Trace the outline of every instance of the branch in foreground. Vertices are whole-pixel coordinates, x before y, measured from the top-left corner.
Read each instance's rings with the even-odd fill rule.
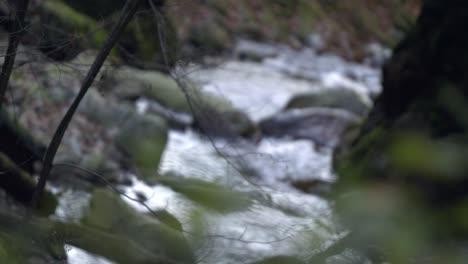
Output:
[[[7,50],[5,56],[1,74],[0,75],[0,107],[2,106],[8,86],[9,80],[13,69],[17,51],[18,46],[23,34],[25,25],[25,18],[29,4],[29,0],[18,0],[20,1],[15,1],[14,8],[16,10],[12,10],[10,15],[13,21],[11,31],[9,34],[9,38]]]
[[[35,208],[44,189],[51,170],[56,153],[71,120],[81,101],[92,84],[95,78],[99,72],[108,55],[119,39],[125,28],[132,19],[138,8],[139,4],[142,0],[128,0],[123,9],[119,20],[112,30],[95,59],[84,80],[78,94],[69,108],[58,126],[48,147],[44,157],[43,166],[38,183],[31,202],[31,209]]]

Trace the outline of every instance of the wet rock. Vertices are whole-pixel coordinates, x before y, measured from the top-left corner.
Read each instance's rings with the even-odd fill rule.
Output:
[[[191,109],[184,93],[175,80],[169,76],[161,72],[140,70],[127,67],[123,67],[109,72],[105,79],[102,81],[101,89],[105,91],[111,91],[117,98],[131,100],[143,97],[156,101],[163,106],[178,112],[190,113]],[[208,96],[197,88],[190,84],[187,84],[188,94],[193,97],[195,107],[202,102],[206,104],[216,104],[218,107],[230,105],[227,101],[219,99],[210,98],[213,102],[208,102]]]
[[[305,41],[308,46],[317,51],[320,51],[324,49],[326,45],[325,46],[325,41],[323,37],[320,34],[316,33],[312,33],[307,36]]]
[[[194,258],[189,245],[181,233],[163,223],[158,221],[152,217],[139,213],[124,203],[117,194],[107,190],[96,190],[93,194],[89,208],[81,221],[86,225],[104,232],[124,237],[131,241],[143,249],[148,251],[162,259],[171,260],[166,263],[194,263]]]
[[[297,139],[308,139],[313,141],[320,146],[334,147],[338,144],[348,128],[358,123],[361,119],[354,114],[344,110],[325,108],[306,108],[302,109],[296,109],[290,110],[280,113],[275,116],[260,122],[260,125],[263,135],[278,137],[289,137]]]
[[[135,109],[129,104],[122,103],[118,103],[112,100],[112,98],[106,98],[95,90],[89,90],[78,108],[78,112],[83,114],[90,120],[104,127],[109,129],[114,127],[118,127],[127,120],[132,117],[136,115]]]
[[[313,194],[321,196],[328,196],[331,192],[332,184],[331,182],[318,179],[300,179],[298,180],[292,180],[290,184],[297,189],[302,191],[305,193]]]
[[[365,57],[364,62],[369,65],[376,68],[382,67],[384,64],[390,57],[392,53],[391,49],[388,48],[378,43],[374,42],[365,46]]]
[[[276,56],[280,51],[271,45],[256,42],[247,40],[239,40],[236,45],[234,52],[236,56],[241,59],[251,60],[256,61],[260,61],[266,58]]]
[[[136,110],[130,104],[124,103],[118,103],[109,98],[105,98],[100,94],[94,90],[90,90],[83,101],[79,108],[79,112],[81,113],[104,129],[104,137],[101,143],[102,146],[100,152],[94,151],[83,158],[80,162],[87,168],[92,168],[94,172],[99,172],[104,175],[107,181],[123,183],[129,181],[127,177],[118,170],[123,168],[117,163],[122,163],[133,169],[137,172],[137,176],[148,180],[156,174],[160,158],[166,144],[168,129],[167,122],[159,116],[152,114],[138,114]],[[101,179],[94,178],[94,182],[102,183]],[[116,144],[109,144],[111,142]]]
[[[250,119],[245,113],[234,111],[235,112],[228,111],[230,112],[218,113],[214,112],[209,109],[201,109],[196,112],[199,112],[198,117],[195,124],[195,127],[201,130],[205,134],[216,137],[221,137],[231,139],[235,139],[239,136],[250,138],[257,138],[260,133],[259,129]]]
[[[152,115],[137,115],[132,117],[121,125],[120,130],[116,136],[116,145],[126,156],[131,167],[135,169],[138,177],[148,181],[156,177],[159,163],[167,141],[168,129],[166,121],[158,116]]]
[[[183,129],[189,127],[194,123],[193,118],[191,114],[178,112],[172,110],[164,107],[157,102],[143,99],[136,102],[139,103],[144,102],[145,106],[142,112],[146,112],[154,113],[162,117],[167,120],[170,127],[176,129]]]
[[[149,106],[148,111],[154,110],[158,113],[161,113],[161,106],[182,114],[189,114],[194,116],[194,126],[202,129],[206,133],[218,136],[250,136],[256,132],[255,126],[248,116],[235,108],[229,101],[224,98],[203,90],[188,82],[184,81],[184,90],[180,87],[178,83],[170,77],[160,72],[139,70],[124,67],[111,72],[102,85],[103,91],[112,91],[118,98],[132,100],[143,97],[157,102],[159,107],[156,110]],[[170,122],[180,125],[187,121],[168,114]]]
[[[314,92],[306,93],[297,95],[292,98],[287,105],[286,109],[314,107],[326,107],[346,110],[360,116],[365,116],[370,109],[371,105],[370,100],[359,93],[351,89],[341,88],[332,88],[330,89],[324,89]]]

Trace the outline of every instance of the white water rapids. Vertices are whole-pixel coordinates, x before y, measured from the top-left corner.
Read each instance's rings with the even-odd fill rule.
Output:
[[[190,222],[193,204],[170,189],[163,186],[149,186],[135,179],[133,186],[125,188],[125,192],[132,197],[137,192],[145,194],[149,199],[147,203],[153,209],[164,209],[176,216],[183,225],[201,263],[248,263],[267,256],[288,255],[307,257],[337,236],[327,200],[293,189],[288,182],[293,179],[311,179],[334,180],[331,168],[331,149],[318,149],[312,141],[302,140],[263,138],[257,145],[247,141],[234,144],[221,140],[211,140],[191,130],[184,131],[170,131],[168,143],[161,162],[160,173],[173,172],[181,175],[221,183],[249,193],[256,202],[248,211],[222,215],[215,213],[207,213],[204,219],[208,228],[206,235],[211,238],[205,243],[199,243],[190,236],[191,227]],[[245,112],[255,121],[271,116],[281,110],[292,96],[298,93],[341,85],[357,91],[366,97],[379,92],[379,71],[363,65],[348,63],[334,55],[316,55],[313,50],[294,51],[280,47],[277,54],[260,62],[249,62],[230,60],[215,67],[202,68],[190,67],[187,77],[209,91],[226,97],[239,109]],[[68,255],[70,264],[105,264],[110,262],[89,254],[71,246]],[[62,217],[73,213],[65,205],[69,199],[76,203],[77,195],[70,194],[68,198],[63,198],[57,214]],[[141,212],[147,210],[139,204],[126,200]],[[86,204],[86,195],[81,195],[82,204]]]

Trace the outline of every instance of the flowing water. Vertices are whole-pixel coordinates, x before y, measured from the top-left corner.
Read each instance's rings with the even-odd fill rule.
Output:
[[[154,209],[166,209],[181,221],[201,263],[247,263],[266,256],[283,255],[293,255],[306,257],[321,249],[340,235],[335,226],[328,202],[320,197],[304,193],[291,187],[289,183],[297,179],[319,179],[332,182],[334,178],[331,168],[332,149],[318,147],[308,140],[264,138],[259,142],[239,141],[235,143],[219,139],[211,139],[192,130],[180,131],[174,130],[169,133],[168,144],[161,162],[160,173],[175,173],[179,175],[217,182],[248,193],[255,202],[247,211],[228,214],[206,213],[203,218],[207,230],[202,236],[206,239],[199,243],[201,237],[193,235],[193,204],[168,188],[161,186],[149,186],[135,179],[133,186],[124,189],[127,194],[133,196],[138,192],[149,198],[147,203]],[[261,62],[249,62],[232,59],[213,67],[186,69],[187,77],[207,90],[225,97],[256,121],[272,116],[281,110],[293,95],[303,92],[329,88],[337,85],[356,90],[367,99],[379,92],[379,71],[364,65],[348,63],[333,55],[318,55],[311,49],[296,51],[277,47],[277,53]],[[95,263],[102,264],[109,262],[70,246],[69,255],[69,264]],[[72,214],[73,209],[62,205],[57,214],[62,217]],[[70,198],[62,200],[63,204],[80,196],[82,204],[86,204],[87,196],[69,194]],[[126,200],[138,210],[145,211],[142,205]]]

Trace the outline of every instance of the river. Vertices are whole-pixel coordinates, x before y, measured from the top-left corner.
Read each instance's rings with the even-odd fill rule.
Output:
[[[335,225],[329,202],[321,197],[303,192],[291,187],[290,181],[300,179],[319,179],[330,183],[335,179],[330,165],[333,148],[320,147],[310,140],[285,138],[262,138],[258,143],[246,140],[233,142],[226,140],[209,138],[191,129],[184,131],[170,130],[168,144],[161,162],[160,173],[170,173],[221,183],[248,193],[255,202],[247,211],[224,214],[208,212],[203,215],[203,221],[206,228],[205,233],[194,235],[193,219],[194,205],[180,195],[163,186],[149,186],[134,178],[132,187],[124,187],[125,193],[131,196],[142,193],[149,198],[147,203],[154,209],[166,209],[180,220],[186,232],[187,238],[191,241],[200,263],[248,263],[268,256],[283,255],[292,255],[306,258],[328,245],[343,233]],[[311,47],[299,51],[280,46],[269,45],[271,52],[259,62],[243,61],[237,58],[217,59],[217,66],[205,66],[193,65],[178,70],[189,79],[209,91],[226,97],[232,104],[246,113],[256,122],[279,113],[293,95],[300,93],[340,86],[355,90],[364,97],[369,99],[380,92],[380,70],[362,64],[350,63],[333,54],[317,54]],[[111,262],[69,246],[68,256],[70,264],[103,264]],[[145,211],[144,206],[122,198],[139,210]],[[59,208],[58,212],[62,216],[71,208]],[[243,42],[255,48],[265,44]],[[142,102],[139,106],[143,112],[145,105],[152,102]],[[81,195],[82,204],[86,203],[86,195]],[[70,194],[69,199],[75,199],[80,195]]]

